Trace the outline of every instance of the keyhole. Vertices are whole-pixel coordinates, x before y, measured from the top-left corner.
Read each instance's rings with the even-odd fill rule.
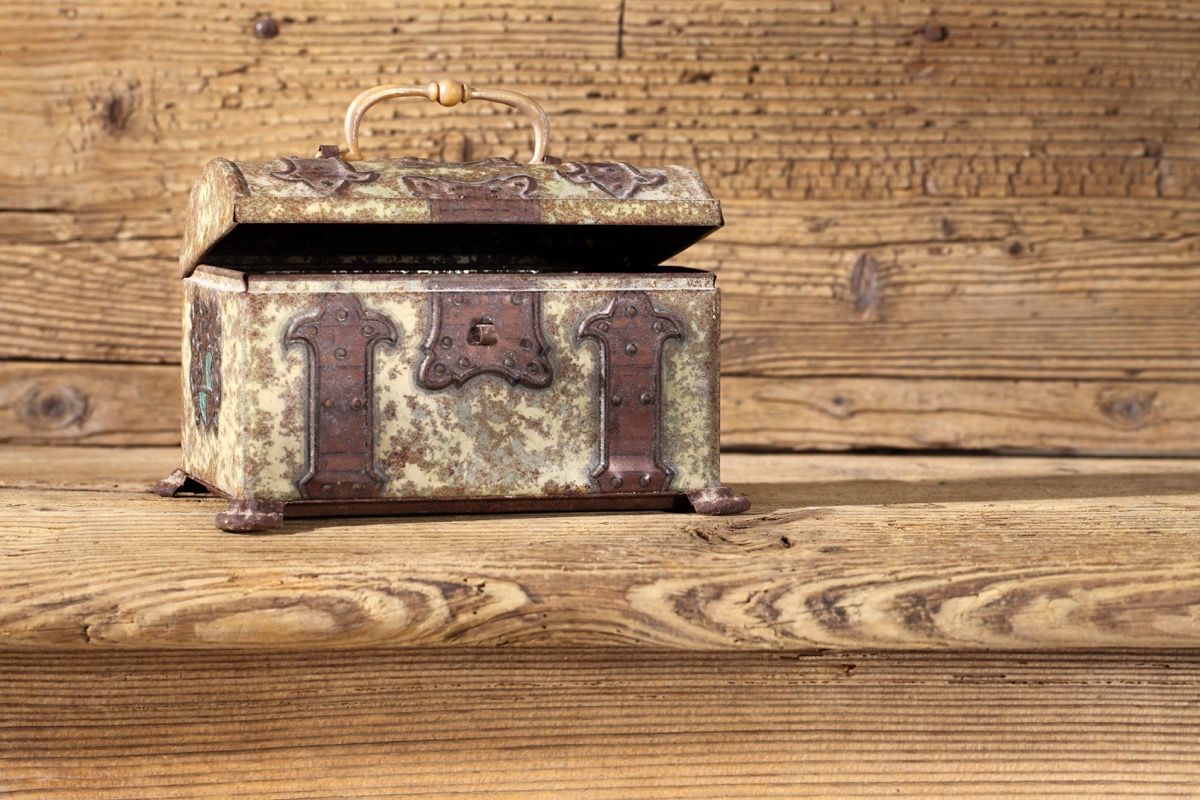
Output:
[[[496,344],[498,340],[496,329],[493,321],[491,317],[485,316],[476,321],[469,330],[467,340],[470,345],[483,346],[490,346]]]

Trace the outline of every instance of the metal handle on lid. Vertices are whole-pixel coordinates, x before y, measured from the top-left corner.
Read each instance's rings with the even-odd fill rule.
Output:
[[[533,154],[528,163],[539,164],[543,162],[549,138],[549,124],[546,114],[538,104],[526,95],[507,90],[475,88],[454,79],[443,79],[423,86],[378,86],[362,92],[352,101],[347,109],[344,125],[346,145],[342,152],[348,160],[362,160],[362,154],[358,145],[360,123],[367,110],[372,106],[384,100],[402,97],[424,97],[445,107],[452,107],[476,98],[511,106],[523,112],[531,121],[534,132]]]

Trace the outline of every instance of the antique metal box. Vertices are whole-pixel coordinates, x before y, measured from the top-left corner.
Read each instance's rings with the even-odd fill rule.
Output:
[[[719,205],[696,172],[680,166],[644,170],[624,163],[563,161],[544,156],[549,127],[540,108],[523,95],[442,81],[423,87],[380,87],[361,94],[346,113],[346,149],[323,145],[317,158],[288,157],[272,162],[211,161],[193,188],[183,251],[183,467],[156,487],[165,496],[190,488],[218,493],[231,501],[216,523],[227,531],[264,531],[288,516],[508,510],[693,508],[704,513],[737,513],[749,504],[721,487],[719,473],[719,296],[712,273],[658,265],[723,224]],[[357,146],[359,121],[372,103],[397,96],[423,96],[449,106],[472,99],[494,100],[522,109],[535,123],[534,159],[524,165],[505,159],[450,164],[419,159],[363,160]]]

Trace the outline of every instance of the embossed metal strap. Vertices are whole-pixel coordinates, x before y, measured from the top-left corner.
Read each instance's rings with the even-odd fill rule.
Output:
[[[538,183],[535,177],[525,174],[472,181],[427,176],[407,175],[400,180],[414,197],[428,198],[431,223],[447,223],[484,221],[494,223],[539,223],[543,221],[541,205],[538,199]]]
[[[384,480],[375,469],[374,456],[373,396],[374,349],[381,342],[396,343],[396,327],[382,314],[365,310],[355,294],[325,294],[315,309],[293,318],[286,330],[285,344],[304,343],[309,349],[308,367],[309,397],[308,422],[308,472],[296,482],[301,496],[307,499],[342,499],[379,496]]]
[[[514,384],[522,384],[534,388],[544,388],[552,384],[553,372],[547,353],[548,347],[541,331],[541,293],[520,291],[451,291],[433,292],[430,332],[424,344],[425,356],[418,370],[417,383],[424,388],[437,391],[452,385],[461,385],[477,375],[488,373],[502,376]]]
[[[663,343],[668,339],[682,337],[680,324],[672,317],[655,309],[649,296],[640,290],[619,293],[606,310],[590,315],[580,326],[578,336],[597,339],[601,345],[601,426],[600,462],[592,475],[596,491],[625,493],[668,491],[674,472],[662,461],[660,449],[661,392],[661,359]]]

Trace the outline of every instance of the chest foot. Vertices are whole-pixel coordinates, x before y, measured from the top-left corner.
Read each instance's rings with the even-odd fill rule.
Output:
[[[153,485],[152,490],[155,494],[164,497],[174,497],[180,494],[207,494],[208,490],[205,486],[188,475],[183,469],[177,468],[166,477]]]
[[[747,497],[740,495],[735,495],[727,486],[720,485],[701,488],[688,493],[687,497],[696,513],[707,515],[731,515],[743,513],[750,508],[750,502]]]
[[[237,533],[253,533],[264,532],[282,526],[284,505],[281,501],[245,500],[230,500],[227,510],[216,515],[216,526],[223,531]]]

